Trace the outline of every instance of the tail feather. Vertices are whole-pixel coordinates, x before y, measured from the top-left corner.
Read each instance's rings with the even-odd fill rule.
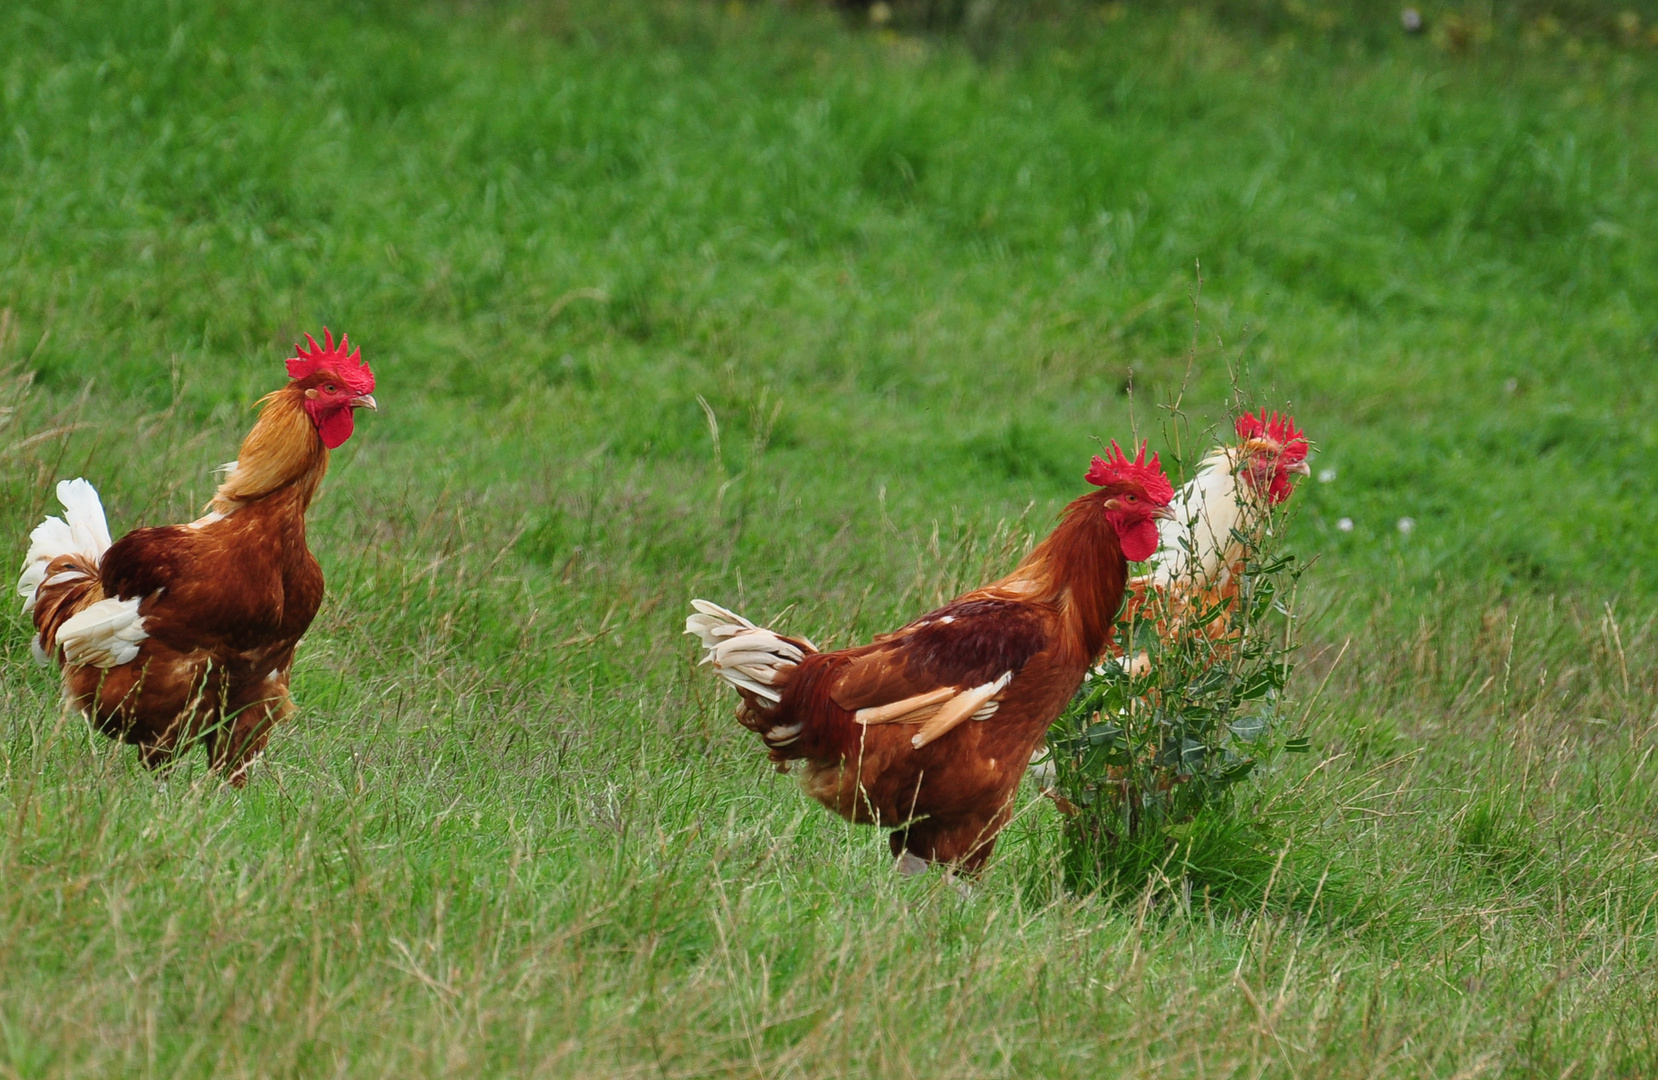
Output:
[[[687,618],[685,633],[698,637],[707,651],[702,663],[711,664],[720,677],[735,688],[775,705],[782,697],[778,687],[784,680],[784,673],[797,665],[808,653],[818,651],[809,640],[785,637],[753,623],[742,616],[709,601],[695,599],[691,602],[696,612]]]
[[[59,644],[59,633],[82,612],[98,606],[104,598],[97,566],[81,555],[74,552],[55,558],[48,566],[48,575],[37,590],[32,616],[37,632],[32,641],[32,651],[37,661],[47,663]]]
[[[94,570],[99,566],[103,555],[112,544],[100,498],[92,485],[82,478],[57,484],[57,496],[65,511],[62,517],[48,517],[30,534],[30,544],[17,586],[25,614],[34,610],[40,587],[47,582],[48,568],[60,556],[71,555]]]
[[[55,637],[67,663],[111,668],[128,663],[136,658],[147,636],[144,618],[138,614],[140,599],[105,598],[90,604],[59,625]]]

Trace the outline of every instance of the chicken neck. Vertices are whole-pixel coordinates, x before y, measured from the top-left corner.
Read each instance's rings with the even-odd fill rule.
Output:
[[[282,493],[290,494],[297,504],[297,512],[303,517],[328,468],[329,453],[303,406],[303,391],[291,386],[271,393],[262,399],[259,419],[243,441],[237,460],[213,497],[212,511],[227,516],[246,505]]]
[[[1032,550],[1011,574],[986,588],[986,592],[1010,594],[1022,600],[1051,604],[1061,612],[1071,644],[1090,662],[1099,656],[1111,639],[1114,622],[1124,594],[1127,567],[1117,535],[1105,517],[1106,493],[1095,491],[1068,504],[1056,529]]]

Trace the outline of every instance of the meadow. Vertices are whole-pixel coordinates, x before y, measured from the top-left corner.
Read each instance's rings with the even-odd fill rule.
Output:
[[[1430,33],[1405,37],[1393,8],[1228,3],[1064,5],[988,34],[878,27],[807,4],[436,0],[16,0],[0,7],[0,528],[18,560],[60,477],[93,480],[116,530],[194,517],[301,333],[347,330],[376,370],[380,408],[336,456],[309,527],[330,591],[294,670],[299,709],[243,792],[226,792],[194,757],[160,780],[61,707],[55,672],[33,665],[17,608],[0,617],[0,1076],[943,1076],[1630,1077],[1658,1074],[1658,526],[1658,235],[1658,55],[1639,6],[1607,33],[1540,13],[1502,23],[1428,6]],[[680,630],[692,595],[834,645],[863,639],[1003,570],[1076,494],[1098,439],[1147,436],[1171,463],[1195,461],[1243,395],[1294,412],[1316,445],[1288,540],[1307,559],[1295,699],[1313,752],[1284,758],[1240,795],[1236,813],[1268,844],[1241,853],[1190,835],[1138,897],[1073,896],[1061,888],[1055,810],[1033,790],[975,885],[894,875],[883,833],[843,825],[775,774]],[[1205,902],[1216,875],[1249,878],[1254,902]]]

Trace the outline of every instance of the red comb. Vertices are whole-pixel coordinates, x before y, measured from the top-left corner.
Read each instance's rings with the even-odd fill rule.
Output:
[[[1278,443],[1283,449],[1282,458],[1291,464],[1304,460],[1310,447],[1301,430],[1295,426],[1293,418],[1287,414],[1270,413],[1263,406],[1258,415],[1246,412],[1238,417],[1235,423],[1236,434],[1242,439],[1266,438]]]
[[[299,380],[325,370],[339,378],[353,393],[361,395],[371,393],[374,387],[374,378],[368,364],[360,360],[360,349],[351,351],[347,334],[342,334],[337,348],[329,330],[324,327],[324,343],[320,348],[310,334],[305,335],[310,349],[295,345],[296,356],[285,361],[289,377]]]
[[[1109,457],[1095,456],[1085,480],[1099,487],[1122,481],[1137,482],[1153,502],[1163,506],[1173,498],[1174,490],[1162,470],[1157,454],[1153,454],[1148,462],[1146,458],[1146,444],[1142,442],[1136,458],[1130,461],[1116,442],[1112,439]]]

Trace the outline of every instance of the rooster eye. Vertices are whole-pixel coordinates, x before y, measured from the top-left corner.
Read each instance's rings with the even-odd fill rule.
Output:
[[[1132,494],[1126,495],[1127,501],[1132,502],[1137,502],[1137,497]]]
[[[331,393],[337,392],[337,387],[333,384],[327,384],[324,388],[326,392]]]

